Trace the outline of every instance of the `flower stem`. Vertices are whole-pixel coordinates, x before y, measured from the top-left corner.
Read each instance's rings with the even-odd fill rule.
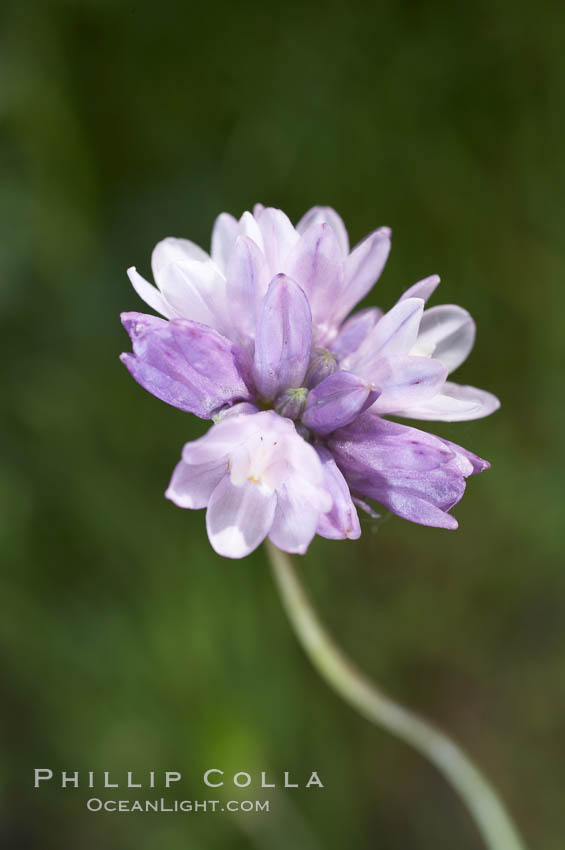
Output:
[[[349,705],[370,721],[386,729],[411,745],[434,764],[458,793],[470,812],[489,850],[525,850],[525,846],[495,789],[457,744],[437,727],[395,702],[371,683],[352,663],[334,642],[315,613],[289,556],[267,541],[267,552],[284,606],[300,643],[319,673]]]

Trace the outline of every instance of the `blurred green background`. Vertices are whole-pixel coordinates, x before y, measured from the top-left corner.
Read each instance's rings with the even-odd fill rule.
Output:
[[[353,714],[314,674],[289,630],[262,550],[241,563],[219,559],[206,542],[203,513],[178,510],[162,496],[183,443],[203,432],[205,424],[157,401],[133,382],[117,359],[128,346],[118,312],[143,309],[124,273],[131,263],[148,275],[151,248],[164,235],[186,236],[207,247],[214,216],[223,209],[238,214],[256,201],[282,207],[295,221],[313,204],[331,204],[341,211],[354,242],[379,224],[393,226],[393,253],[370,302],[389,307],[408,284],[437,271],[444,281],[434,301],[466,305],[478,321],[478,347],[456,378],[498,393],[504,405],[490,420],[428,427],[492,460],[492,470],[472,481],[456,512],[461,528],[455,533],[418,527],[395,518],[377,525],[368,520],[357,544],[317,540],[299,566],[319,609],[344,647],[390,692],[437,721],[465,744],[502,791],[533,849],[562,850],[565,827],[565,579],[563,567],[563,347],[565,295],[565,109],[565,5],[494,0],[466,4],[401,0],[277,4],[46,0],[3,4],[0,14],[0,312],[2,324],[1,611],[0,619],[2,728],[0,840],[8,850],[134,850],[340,849],[479,850],[481,842],[460,802],[430,766],[407,748]],[[172,796],[204,800],[203,769],[291,771],[302,781],[318,769],[326,788],[273,793],[271,815],[94,815],[85,811],[86,789],[31,788],[33,767],[57,770],[182,770],[186,782]]]

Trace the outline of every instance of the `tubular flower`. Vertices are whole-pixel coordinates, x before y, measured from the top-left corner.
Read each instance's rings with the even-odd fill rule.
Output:
[[[475,324],[466,310],[451,304],[424,309],[440,278],[433,275],[413,285],[386,314],[374,307],[347,316],[380,277],[390,249],[390,229],[380,227],[350,251],[347,232],[339,215],[329,207],[314,207],[294,227],[282,211],[257,205],[238,220],[223,212],[215,222],[210,255],[188,240],[167,238],[153,250],[152,265],[156,288],[131,268],[128,275],[139,296],[164,318],[138,313],[121,314],[134,350],[121,359],[139,384],[163,401],[214,423],[203,438],[186,444],[165,496],[183,508],[207,508],[207,530],[213,548],[225,557],[243,557],[267,536],[284,551],[304,553],[315,534],[336,540],[361,536],[356,504],[375,515],[367,500],[373,500],[400,516],[424,525],[455,529],[458,524],[448,511],[462,498],[466,478],[490,465],[457,445],[417,429],[384,419],[388,415],[430,420],[456,421],[484,417],[500,407],[497,398],[488,392],[448,381],[448,375],[465,360],[474,343]]]

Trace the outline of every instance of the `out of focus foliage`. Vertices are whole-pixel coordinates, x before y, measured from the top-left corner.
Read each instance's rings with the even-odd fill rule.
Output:
[[[417,527],[393,518],[379,525],[367,520],[359,544],[317,541],[299,566],[328,624],[367,671],[397,696],[437,720],[466,744],[503,791],[533,847],[561,850],[565,824],[565,574],[563,570],[563,338],[565,327],[565,109],[565,6],[558,2],[490,2],[270,3],[40,0],[4,3],[0,15],[0,299],[2,362],[1,575],[2,730],[0,843],[11,850],[131,849],[239,850],[244,848],[474,850],[481,846],[471,822],[442,780],[418,756],[352,714],[313,673],[289,632],[262,551],[240,563],[215,557],[205,538],[203,513],[178,510],[162,496],[183,442],[203,432],[204,424],[155,400],[134,383],[116,358],[128,343],[117,318],[120,310],[143,309],[124,275],[129,264],[149,273],[150,249],[164,235],[187,236],[206,246],[214,216],[223,209],[237,214],[257,200],[284,208],[295,220],[314,203],[332,204],[342,213],[354,241],[381,223],[393,226],[393,253],[374,297],[385,308],[413,281],[437,271],[444,281],[433,303],[454,301],[469,308],[478,322],[477,348],[456,379],[495,391],[504,405],[492,419],[435,429],[493,461],[493,469],[470,482],[455,533]],[[268,815],[94,815],[84,808],[88,790],[32,789],[32,769],[49,766],[55,770],[183,770],[182,797],[204,800],[203,769],[291,771],[303,780],[317,769],[327,787],[271,794],[275,811]]]

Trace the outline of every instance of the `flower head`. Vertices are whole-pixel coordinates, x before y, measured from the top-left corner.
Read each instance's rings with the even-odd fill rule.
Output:
[[[451,304],[424,309],[440,279],[434,275],[414,284],[386,314],[373,307],[346,317],[379,278],[390,249],[390,229],[378,228],[350,252],[348,236],[340,216],[331,208],[315,207],[294,227],[282,211],[258,205],[238,220],[223,212],[214,223],[211,256],[186,239],[166,239],[156,246],[151,259],[156,288],[131,268],[128,274],[138,294],[165,318],[136,313],[123,313],[122,320],[132,340],[133,352],[121,356],[135,380],[163,401],[215,423],[203,438],[187,444],[165,495],[182,508],[207,508],[207,530],[212,545],[222,556],[243,557],[267,536],[284,551],[305,552],[315,533],[337,540],[361,535],[355,503],[372,512],[368,498],[415,523],[454,529],[458,525],[449,512],[463,495],[466,477],[487,468],[489,464],[449,441],[383,418],[388,415],[452,422],[486,416],[500,405],[492,394],[446,380],[468,355],[474,342],[475,326],[467,311]]]

